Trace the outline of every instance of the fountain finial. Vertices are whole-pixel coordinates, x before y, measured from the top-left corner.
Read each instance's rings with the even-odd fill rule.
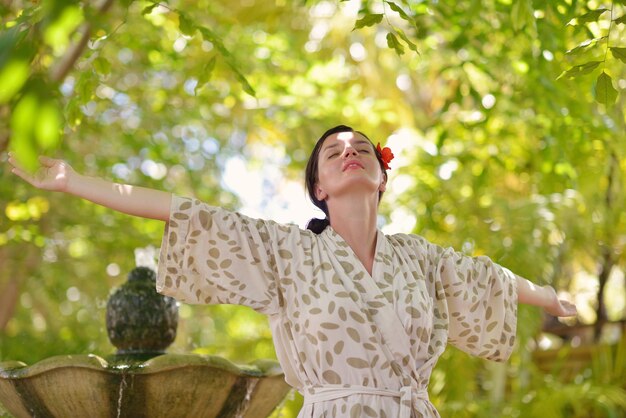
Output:
[[[178,309],[175,299],[158,294],[155,289],[156,274],[150,267],[140,266],[132,270],[128,275],[128,281],[115,291],[110,297],[107,303],[106,324],[110,341],[118,350],[117,355],[137,355],[150,356],[164,353],[166,348],[175,340],[178,321]]]

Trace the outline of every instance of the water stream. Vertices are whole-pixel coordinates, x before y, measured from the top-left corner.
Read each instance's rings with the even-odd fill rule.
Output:
[[[124,391],[127,386],[127,377],[128,375],[127,370],[131,367],[127,365],[118,365],[114,368],[121,371],[121,380],[119,386],[117,404],[117,411],[116,418],[120,418],[122,411],[122,406]]]
[[[235,415],[236,418],[241,418],[248,408],[251,401],[252,395],[257,384],[259,383],[260,379],[255,378],[247,379],[246,386],[246,392],[244,397],[239,406]]]

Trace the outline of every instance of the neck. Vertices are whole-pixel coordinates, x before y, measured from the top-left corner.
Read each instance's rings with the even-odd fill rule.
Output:
[[[330,225],[348,244],[370,274],[371,275],[375,253],[377,234],[376,222],[377,218],[378,196],[376,194],[364,204],[362,196],[359,200],[356,196],[347,196],[341,199],[327,200],[328,209],[330,214]]]

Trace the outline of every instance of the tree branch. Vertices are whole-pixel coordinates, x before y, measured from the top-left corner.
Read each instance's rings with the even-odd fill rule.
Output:
[[[74,44],[70,46],[64,56],[51,68],[50,75],[50,79],[54,82],[60,82],[66,77],[84,50],[89,40],[91,32],[92,26],[91,22],[86,22],[79,27],[80,39]],[[103,0],[96,6],[96,10],[100,13],[104,13],[109,9],[113,2],[113,0]]]
[[[606,306],[604,298],[604,291],[612,270],[615,263],[615,259],[613,255],[613,247],[614,237],[613,230],[614,226],[613,221],[613,216],[615,197],[615,189],[614,184],[618,181],[617,176],[619,176],[619,160],[614,150],[610,150],[610,158],[607,176],[607,188],[604,201],[606,212],[605,224],[606,228],[604,236],[605,242],[601,243],[601,260],[598,273],[599,288],[597,293],[596,324],[594,331],[594,340],[599,341],[602,328],[602,322],[607,320]]]

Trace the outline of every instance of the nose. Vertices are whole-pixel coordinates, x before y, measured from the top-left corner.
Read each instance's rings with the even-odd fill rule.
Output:
[[[344,150],[343,155],[344,158],[348,158],[349,157],[358,155],[357,151],[350,145],[347,145]]]

